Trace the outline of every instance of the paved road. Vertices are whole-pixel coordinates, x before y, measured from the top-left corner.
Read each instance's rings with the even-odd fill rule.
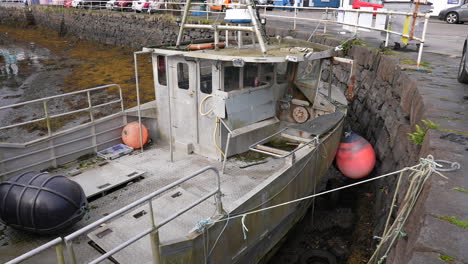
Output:
[[[451,25],[433,18],[431,18],[428,26],[424,51],[434,53],[452,56],[461,56],[463,41],[468,33],[468,24],[459,24]],[[274,11],[267,11],[267,17],[268,25],[287,30],[293,28],[294,22],[294,12],[272,10]],[[318,33],[323,33],[324,25],[316,22],[301,20],[297,19],[296,29],[300,31],[313,33],[315,31]],[[373,46],[378,46],[384,41],[385,35],[376,31],[366,32],[358,31],[358,37],[363,38]],[[343,30],[343,26],[329,24],[327,27],[327,34],[338,36],[345,39],[351,37],[354,33]],[[321,19],[322,12],[300,12],[296,17],[303,18]],[[408,47],[414,50],[417,48],[411,45]],[[265,13],[261,11],[261,16]],[[282,16],[280,17],[270,17],[272,16]]]

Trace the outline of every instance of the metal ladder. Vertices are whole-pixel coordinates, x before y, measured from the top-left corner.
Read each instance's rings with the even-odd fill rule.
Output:
[[[215,49],[218,49],[219,39],[219,30],[234,31],[238,31],[253,32],[256,36],[261,50],[263,54],[266,54],[266,49],[264,37],[267,33],[260,31],[260,24],[258,16],[254,12],[252,0],[246,0],[247,4],[247,8],[249,12],[252,19],[252,26],[242,26],[220,25],[208,25],[190,24],[186,24],[187,20],[188,13],[191,6],[192,0],[187,0],[184,11],[178,35],[176,44],[176,48],[180,47],[183,35],[184,29],[201,29],[214,30],[214,35]]]

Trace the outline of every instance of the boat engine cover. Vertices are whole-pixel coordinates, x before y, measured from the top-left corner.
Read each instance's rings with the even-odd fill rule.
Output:
[[[42,173],[31,171],[13,177],[7,181],[0,183],[0,220],[7,225],[17,229],[40,234],[52,234],[72,225],[81,220],[87,211],[88,203],[82,187],[77,183],[61,175],[52,175],[48,173]]]

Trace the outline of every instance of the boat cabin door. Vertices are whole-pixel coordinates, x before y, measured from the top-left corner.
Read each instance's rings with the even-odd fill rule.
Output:
[[[177,150],[189,153],[193,152],[197,137],[197,119],[198,111],[197,102],[198,102],[196,89],[197,85],[196,62],[187,61],[181,57],[171,56],[173,57],[168,57],[168,64],[170,71],[169,77],[171,86],[170,87],[172,130],[173,138]]]

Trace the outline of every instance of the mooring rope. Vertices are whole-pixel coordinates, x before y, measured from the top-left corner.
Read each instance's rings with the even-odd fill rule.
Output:
[[[391,248],[399,236],[406,236],[402,229],[422,190],[428,178],[434,173],[446,179],[449,179],[438,171],[453,171],[460,168],[460,164],[456,162],[434,160],[431,154],[426,158],[421,158],[419,164],[358,182],[336,188],[282,203],[259,209],[250,211],[235,215],[225,217],[217,220],[205,219],[198,222],[196,226],[208,226],[220,222],[227,221],[238,218],[242,218],[241,226],[244,239],[246,239],[246,231],[248,231],[245,221],[247,216],[253,214],[302,201],[345,189],[394,175],[399,174],[397,185],[393,199],[392,204],[386,223],[382,237],[380,238],[380,242],[376,250],[370,259],[368,264],[375,260],[383,246],[391,237],[392,239],[386,250],[384,255],[379,259],[378,264],[382,263],[386,259]],[[410,184],[404,198],[397,217],[393,224],[389,227],[392,212],[397,200],[397,196],[401,183],[402,177],[407,170],[411,172],[409,176],[410,180]],[[450,164],[450,168],[445,168],[439,163],[445,163]]]

